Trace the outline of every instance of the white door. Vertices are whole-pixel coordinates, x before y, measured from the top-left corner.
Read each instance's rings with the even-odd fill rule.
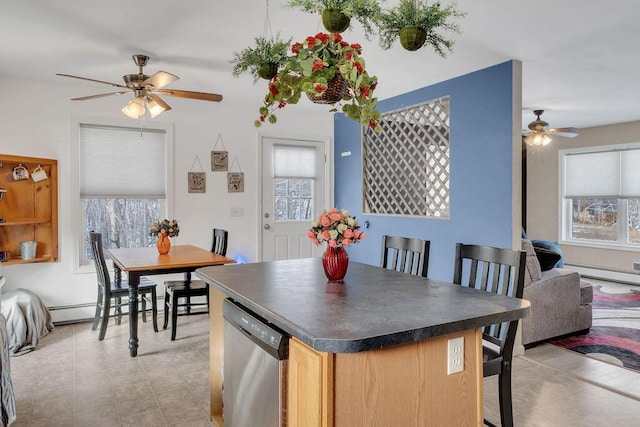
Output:
[[[323,141],[310,141],[262,137],[262,210],[261,214],[262,234],[262,261],[267,261],[302,258],[318,256],[322,253],[321,248],[314,246],[306,234],[314,217],[325,208],[326,177],[325,152],[327,143]]]

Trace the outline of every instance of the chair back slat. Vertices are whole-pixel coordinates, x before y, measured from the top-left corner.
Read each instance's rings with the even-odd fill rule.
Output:
[[[418,276],[427,277],[428,271],[430,241],[419,239],[383,235],[381,266],[385,268]]]
[[[213,231],[213,236],[211,252],[222,256],[226,256],[228,240],[228,231],[226,230],[214,228]]]
[[[111,294],[111,280],[104,255],[102,241],[102,233],[90,232],[89,234],[90,246],[98,281],[98,286],[102,288],[105,296],[109,298]]]
[[[458,243],[456,247],[456,254],[453,283],[511,297],[521,298],[523,293],[526,254],[524,251],[498,248],[478,245],[467,245]],[[483,328],[483,338],[500,346],[501,353],[508,352],[510,357],[513,350],[517,321],[511,321],[487,326]]]

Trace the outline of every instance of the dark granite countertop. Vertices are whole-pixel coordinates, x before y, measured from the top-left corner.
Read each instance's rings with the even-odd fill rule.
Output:
[[[529,301],[506,297],[442,282],[405,274],[351,261],[343,284],[328,283],[319,258],[199,268],[195,274],[229,297],[318,351],[334,353],[351,353],[386,347],[480,327],[490,324],[525,317],[529,311]]]

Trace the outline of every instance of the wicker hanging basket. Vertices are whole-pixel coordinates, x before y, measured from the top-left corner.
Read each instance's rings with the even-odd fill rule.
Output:
[[[350,22],[350,17],[346,15],[339,9],[332,8],[328,8],[322,11],[322,19],[323,25],[328,32],[333,33],[341,33],[346,30],[349,26]]]
[[[259,77],[268,80],[270,80],[277,74],[278,70],[278,64],[277,64],[269,62],[259,66],[257,69],[257,73]]]
[[[307,93],[307,97],[313,102],[319,104],[333,104],[343,99],[347,89],[347,82],[339,72],[334,78],[328,81],[326,90],[323,94],[319,96],[315,96]]]
[[[415,51],[422,47],[426,40],[427,33],[422,27],[414,26],[407,26],[400,30],[399,34],[401,45],[407,50],[411,51]]]

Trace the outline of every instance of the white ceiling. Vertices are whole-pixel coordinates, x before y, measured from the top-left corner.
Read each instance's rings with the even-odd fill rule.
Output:
[[[383,99],[512,59],[523,62],[523,125],[534,119],[532,109],[545,109],[544,118],[554,127],[586,127],[640,120],[640,84],[637,77],[640,67],[637,27],[640,22],[640,3],[636,0],[612,0],[600,2],[579,0],[540,0],[533,2],[518,0],[457,0],[458,9],[468,14],[458,21],[463,33],[450,35],[456,42],[453,52],[443,59],[427,48],[414,52],[405,51],[398,43],[389,51],[380,50],[376,40],[368,42],[357,22],[343,36],[348,42],[362,44],[368,72],[379,77],[378,98]],[[113,91],[107,86],[58,77],[54,73],[64,73],[121,83],[121,75],[138,72],[130,56],[141,52],[152,57],[145,70],[148,75],[162,69],[182,77],[171,88],[224,94],[223,103],[250,103],[259,106],[266,92],[266,81],[254,85],[251,76],[231,77],[233,52],[249,46],[255,37],[265,34],[266,0],[157,0],[151,1],[95,0],[3,0],[0,9],[0,77],[53,81],[73,87],[72,97]],[[270,28],[295,41],[322,30],[319,17],[285,7],[286,0],[269,0]],[[309,103],[301,102],[297,108],[318,108]],[[398,0],[387,0],[383,6],[395,5]],[[101,98],[84,102],[101,103]]]

